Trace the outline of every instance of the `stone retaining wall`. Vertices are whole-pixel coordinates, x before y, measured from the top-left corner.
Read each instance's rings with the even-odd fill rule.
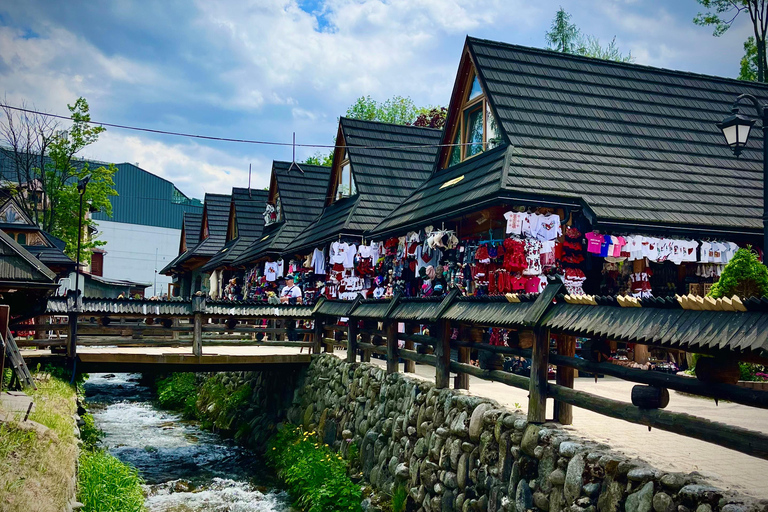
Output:
[[[359,449],[364,477],[375,490],[389,493],[397,486],[405,486],[409,491],[413,511],[507,511],[524,512],[528,510],[586,512],[743,512],[750,510],[768,512],[768,500],[759,502],[727,494],[706,484],[695,474],[666,473],[613,452],[609,448],[575,438],[555,424],[530,425],[523,413],[502,408],[497,403],[453,390],[438,390],[430,383],[397,374],[387,376],[383,370],[369,364],[349,364],[331,355],[313,356],[312,363],[297,388],[287,416],[290,421],[321,433],[326,443],[347,454],[353,442]]]

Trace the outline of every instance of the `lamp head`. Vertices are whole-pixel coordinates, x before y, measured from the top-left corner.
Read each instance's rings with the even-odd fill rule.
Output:
[[[722,122],[717,124],[718,128],[722,131],[728,145],[732,150],[735,156],[739,156],[747,142],[752,128],[756,121],[740,114],[738,106],[734,105],[730,115],[725,118]]]
[[[84,177],[78,181],[77,188],[80,194],[84,194],[87,185],[91,179],[91,175],[89,174]]]

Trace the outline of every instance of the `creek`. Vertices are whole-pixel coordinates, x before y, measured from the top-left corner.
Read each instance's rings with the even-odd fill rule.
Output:
[[[277,488],[277,479],[266,468],[261,458],[214,433],[206,431],[175,413],[158,409],[153,402],[154,395],[151,389],[139,384],[139,375],[125,374],[92,374],[85,384],[86,400],[97,427],[104,431],[103,446],[119,459],[136,467],[146,483],[146,506],[150,512],[292,512],[287,494]]]

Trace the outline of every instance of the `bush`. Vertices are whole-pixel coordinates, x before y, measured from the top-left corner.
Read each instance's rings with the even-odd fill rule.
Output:
[[[712,286],[708,295],[713,298],[731,297],[735,294],[741,298],[748,298],[753,296],[762,297],[768,295],[768,268],[759,261],[756,254],[752,250],[742,248],[737,250],[731,261],[725,267],[718,281]]]
[[[200,418],[204,428],[214,428],[222,430],[231,430],[239,412],[246,408],[252,395],[252,389],[248,382],[230,391],[217,375],[207,379],[200,389],[197,399],[197,408],[201,411],[205,411]]]
[[[281,430],[270,440],[267,453],[267,461],[284,481],[295,500],[295,504],[306,512],[356,512],[360,510],[362,495],[360,487],[352,482],[347,473],[349,467],[342,457],[320,442],[316,434],[307,432],[298,427],[288,426]]]
[[[83,512],[143,512],[145,499],[142,487],[143,481],[134,467],[127,465],[105,451],[97,450],[93,451],[85,451],[81,454],[78,478],[78,500],[84,504]]]
[[[158,402],[161,407],[168,409],[180,411],[187,417],[196,417],[196,404],[198,396],[198,389],[196,377],[194,373],[174,373],[167,377],[160,379],[156,382]]]
[[[89,413],[84,413],[81,417],[83,424],[80,428],[80,437],[87,449],[95,449],[104,434],[103,431],[96,427],[93,416]]]

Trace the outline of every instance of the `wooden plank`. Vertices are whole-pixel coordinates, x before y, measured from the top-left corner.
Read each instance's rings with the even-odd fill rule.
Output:
[[[193,336],[192,353],[196,356],[202,356],[202,313],[194,313],[194,327]]]
[[[469,374],[462,372],[458,372],[455,379],[454,386],[455,389],[460,389],[469,390]],[[471,360],[471,348],[463,346],[457,348],[458,356],[458,362],[464,364],[469,364]],[[452,346],[456,342],[451,341]]]
[[[768,460],[768,435],[763,433],[708,420],[687,414],[667,411],[659,409],[641,409],[633,405],[561,386],[549,384],[547,394],[558,400],[607,416],[705,441],[763,459]]]
[[[557,354],[569,357],[575,357],[576,340],[575,336],[557,335]],[[573,421],[572,405],[564,402],[555,401],[554,408],[554,415],[556,420],[564,425],[571,425]],[[565,366],[557,366],[556,381],[558,385],[564,386],[573,389],[574,383],[575,372],[573,368]]]
[[[325,330],[325,325],[324,327],[325,319],[318,317],[315,321],[315,326],[313,338],[313,345],[312,354],[320,354],[322,346],[322,341]]]
[[[360,348],[370,353],[376,353],[387,356],[387,348],[383,346],[377,346],[369,343],[361,342],[357,344]]]
[[[544,423],[546,420],[546,408],[549,344],[549,329],[543,328],[539,328],[534,331],[534,343],[532,353],[531,377],[529,391],[528,421],[532,423]]]
[[[451,353],[450,349],[451,337],[450,329],[451,325],[450,321],[441,319],[438,323],[438,342],[435,346],[435,355],[437,360],[435,381],[437,389],[448,388],[450,385],[450,370],[451,362],[450,357]]]
[[[478,367],[467,364],[450,361],[450,370],[465,373],[477,377],[484,380],[499,382],[519,389],[528,390],[530,385],[530,378],[499,370],[484,370]]]
[[[399,356],[399,352],[397,332],[397,323],[394,321],[388,321],[385,326],[387,347],[387,374],[397,373],[399,369],[399,362],[398,364]]]
[[[164,364],[171,365],[176,364],[193,365],[198,364],[202,365],[221,364],[221,365],[295,363],[309,363],[312,355],[306,354],[280,354],[246,355],[208,354],[200,356],[189,354],[168,353],[164,354],[111,353],[86,352],[78,355],[78,359],[85,363],[148,364]]]
[[[414,360],[406,359],[404,365],[404,373],[416,373],[416,365]],[[415,347],[413,339],[404,339],[404,349],[408,351],[413,351]],[[411,325],[410,328],[413,329],[418,329],[418,325]],[[398,339],[402,339],[402,333],[395,333],[400,338]],[[410,324],[405,324],[406,332],[408,329]]]
[[[437,362],[436,356],[432,355],[425,354],[421,354],[413,350],[401,349],[399,353],[401,358],[416,363],[416,362],[424,364],[431,366],[436,366]]]

